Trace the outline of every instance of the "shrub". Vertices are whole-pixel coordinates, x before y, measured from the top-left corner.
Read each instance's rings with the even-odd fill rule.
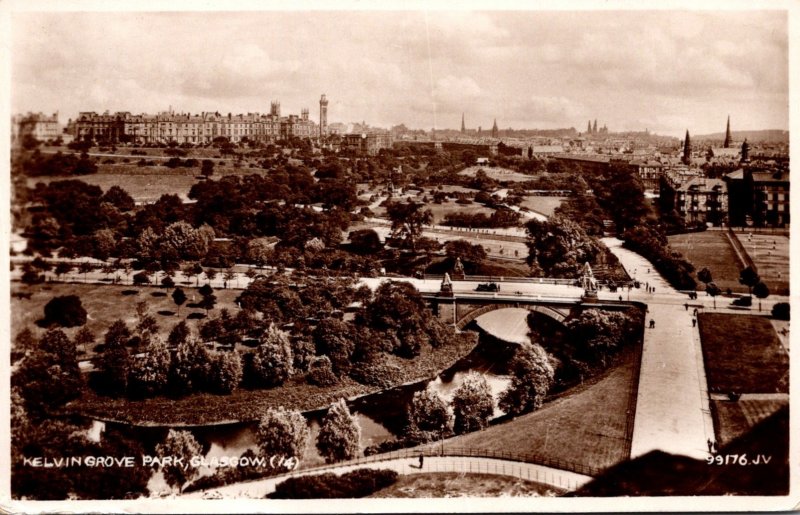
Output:
[[[80,298],[75,295],[53,297],[44,308],[44,320],[47,325],[54,324],[64,327],[72,327],[84,325],[87,319],[87,312],[82,306]]]
[[[333,371],[330,359],[326,356],[314,357],[309,366],[309,372],[307,376],[307,380],[311,384],[319,386],[330,386],[335,384],[338,382],[338,378]]]
[[[358,382],[369,386],[388,387],[395,385],[401,382],[402,376],[402,372],[397,365],[385,363],[376,360],[374,361],[362,362],[355,365],[350,372],[350,376]]]
[[[779,320],[790,320],[790,304],[786,302],[779,302],[774,305],[772,309],[772,316]]]
[[[358,469],[340,476],[330,473],[290,478],[276,486],[275,492],[269,495],[270,498],[279,499],[360,498],[392,485],[397,481],[398,475],[396,471],[385,469]]]

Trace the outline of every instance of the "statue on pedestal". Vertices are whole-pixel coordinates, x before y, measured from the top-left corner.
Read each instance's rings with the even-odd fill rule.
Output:
[[[463,265],[459,257],[457,257],[455,263],[453,271],[453,279],[464,280],[465,278],[465,274]]]
[[[453,297],[453,289],[451,280],[449,274],[445,273],[444,277],[441,284],[440,289],[439,296],[444,296]]]
[[[580,279],[581,285],[584,290],[584,297],[595,298],[597,297],[597,282],[593,275],[592,270],[588,262],[586,262],[583,271],[582,275]]]

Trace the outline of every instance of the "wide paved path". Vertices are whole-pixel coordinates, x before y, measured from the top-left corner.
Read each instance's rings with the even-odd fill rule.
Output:
[[[206,498],[220,496],[220,498],[262,498],[275,490],[275,486],[289,477],[293,477],[330,472],[341,474],[352,470],[364,468],[395,470],[401,475],[444,472],[477,473],[500,475],[534,481],[569,491],[575,490],[593,479],[588,476],[534,464],[499,459],[476,457],[426,457],[420,470],[417,457],[393,459],[363,463],[355,463],[321,469],[311,469],[290,475],[234,484],[202,491],[185,494],[182,498]]]
[[[714,438],[713,424],[710,413],[707,386],[698,329],[692,325],[693,312],[675,301],[676,293],[656,271],[649,262],[637,254],[621,247],[619,240],[607,239],[603,240],[619,259],[629,274],[640,281],[656,288],[655,294],[635,292],[637,299],[647,303],[648,308],[631,450],[631,459],[655,450],[702,459],[709,455],[707,441]],[[655,320],[655,328],[648,328],[650,320]]]

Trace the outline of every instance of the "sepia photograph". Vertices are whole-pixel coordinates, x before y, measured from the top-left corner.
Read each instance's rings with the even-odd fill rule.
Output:
[[[797,457],[790,458],[790,131],[796,2],[539,3],[433,2],[118,2],[42,1],[0,3],[3,203],[0,221],[8,261],[2,264],[0,512],[352,512],[723,511],[797,509]]]

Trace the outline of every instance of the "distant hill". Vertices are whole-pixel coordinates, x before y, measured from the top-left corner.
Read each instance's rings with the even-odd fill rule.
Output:
[[[784,130],[757,130],[755,131],[732,131],[732,139],[735,141],[742,141],[746,138],[749,142],[754,143],[764,142],[765,143],[789,143],[789,132]],[[724,131],[716,133],[703,135],[691,135],[692,140],[701,140],[703,139],[724,141],[725,135]]]

